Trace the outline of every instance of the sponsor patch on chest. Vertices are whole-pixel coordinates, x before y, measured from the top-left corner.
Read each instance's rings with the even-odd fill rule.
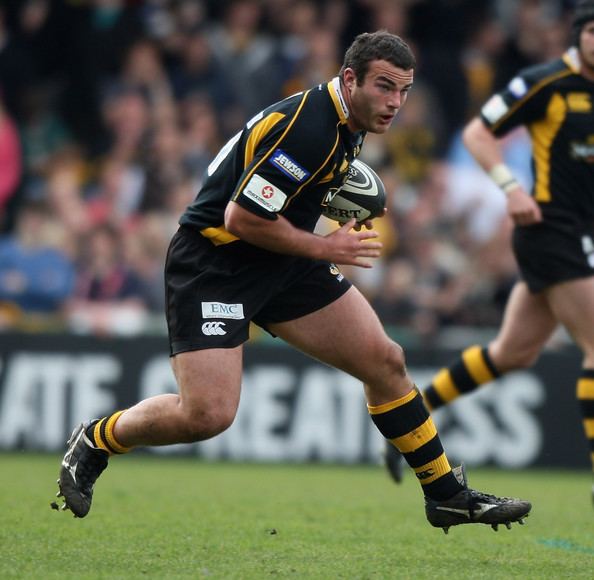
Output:
[[[302,182],[311,174],[296,162],[280,148],[277,148],[273,153],[269,160],[271,164],[280,169],[282,172],[295,181]]]

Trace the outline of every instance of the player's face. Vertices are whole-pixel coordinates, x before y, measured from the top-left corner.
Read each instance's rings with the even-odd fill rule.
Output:
[[[399,109],[406,101],[408,92],[412,85],[414,71],[401,69],[384,60],[377,60],[371,62],[363,83],[358,86],[353,69],[346,68],[344,72],[344,81],[347,91],[346,96],[350,115],[348,125],[351,130],[356,131],[364,130],[374,133],[383,133],[387,131]]]
[[[580,34],[579,43],[581,59],[586,77],[593,81],[594,77],[594,20],[588,22],[583,26]]]

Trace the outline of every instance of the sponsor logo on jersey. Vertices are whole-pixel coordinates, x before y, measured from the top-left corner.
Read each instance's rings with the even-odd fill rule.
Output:
[[[584,113],[589,113],[592,111],[592,107],[591,98],[589,93],[581,92],[572,92],[568,93],[566,98],[569,111],[571,112]]]
[[[220,335],[218,336],[226,335],[226,331],[224,329],[225,323],[220,321],[214,321],[210,322],[202,323],[202,334],[209,336]]]
[[[202,312],[202,318],[213,318],[234,319],[238,320],[244,318],[243,304],[239,303],[235,304],[231,304],[216,302],[201,302]]]
[[[301,182],[307,178],[310,174],[310,173],[302,167],[289,156],[281,149],[276,149],[269,160],[271,164],[277,167],[294,181]]]
[[[250,199],[265,209],[270,212],[277,212],[281,210],[288,196],[277,187],[258,174],[254,174],[243,189],[242,194]]]
[[[526,83],[523,78],[519,77],[515,77],[508,83],[508,89],[515,97],[520,98],[524,96],[527,92],[527,87]]]
[[[584,161],[588,163],[594,163],[594,144],[581,142],[571,142],[570,145],[570,156],[574,159],[580,161]]]
[[[488,122],[492,124],[497,122],[508,112],[509,108],[503,99],[500,95],[493,95],[481,109],[481,112]]]

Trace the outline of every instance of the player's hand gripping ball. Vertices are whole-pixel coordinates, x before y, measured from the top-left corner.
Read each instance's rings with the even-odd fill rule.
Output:
[[[375,218],[383,216],[386,200],[386,194],[384,186],[378,175],[367,165],[359,160],[354,160],[350,165],[347,179],[342,187],[337,192],[328,192],[323,209],[322,214],[335,221],[345,223],[354,217],[358,223]]]

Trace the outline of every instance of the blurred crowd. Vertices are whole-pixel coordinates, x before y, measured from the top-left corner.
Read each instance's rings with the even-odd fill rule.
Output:
[[[387,135],[368,135],[361,157],[378,171],[388,190],[388,216],[376,222],[386,249],[373,270],[345,269],[373,303],[384,322],[412,340],[429,342],[445,329],[455,327],[490,327],[497,324],[517,270],[509,248],[510,227],[503,196],[470,158],[460,141],[460,130],[493,91],[500,88],[521,68],[559,56],[567,46],[571,1],[554,0],[5,0],[0,6],[0,330],[43,331],[128,335],[164,331],[162,270],[167,246],[182,211],[197,193],[205,168],[219,149],[256,112],[279,99],[336,76],[345,50],[357,33],[385,28],[409,41],[419,61],[413,91]],[[528,138],[521,130],[506,137],[506,160],[526,186],[530,186]],[[320,221],[320,233],[336,226],[332,222]]]

